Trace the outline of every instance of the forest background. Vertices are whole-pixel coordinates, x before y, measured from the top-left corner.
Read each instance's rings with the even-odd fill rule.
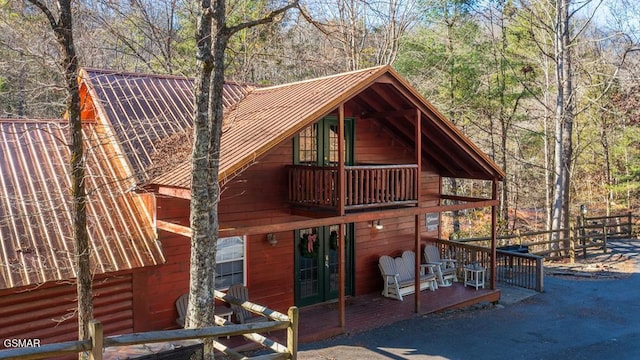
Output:
[[[558,0],[307,0],[277,23],[241,30],[228,44],[225,73],[227,81],[274,85],[390,63],[432,103],[505,170],[507,177],[501,187],[501,214],[503,230],[521,228],[526,217],[526,229],[551,228],[557,161],[554,140],[560,137],[557,122],[558,90],[565,86],[557,80]],[[567,0],[567,47],[571,52],[570,73],[573,87],[566,101],[571,104],[572,148],[568,161],[570,212],[584,204],[595,213],[606,214],[638,208],[640,187],[640,28],[640,5],[630,0]],[[81,0],[73,2],[76,51],[82,66],[123,71],[196,76],[195,34],[196,3],[184,0]],[[41,13],[22,1],[0,0],[0,117],[60,118],[65,110],[65,98],[58,46]],[[257,17],[282,4],[278,1],[238,0],[227,2],[228,21],[238,23]],[[485,190],[470,182],[455,182],[446,184],[468,194]]]

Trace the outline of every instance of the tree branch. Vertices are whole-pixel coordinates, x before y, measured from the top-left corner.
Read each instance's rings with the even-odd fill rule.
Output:
[[[295,8],[299,8],[299,0],[294,0],[294,1],[281,8],[275,10],[271,12],[266,16],[260,19],[255,20],[246,22],[227,28],[228,34],[232,35],[237,32],[244,29],[254,27],[258,25],[266,24],[272,22],[276,16],[284,13],[290,9]]]
[[[42,2],[39,0],[27,0],[28,2],[37,7],[38,7],[47,18],[50,24],[52,29],[55,30],[58,26],[58,22],[47,6]]]

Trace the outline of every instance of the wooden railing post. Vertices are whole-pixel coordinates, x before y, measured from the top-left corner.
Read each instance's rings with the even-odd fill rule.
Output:
[[[580,243],[582,247],[583,251],[583,258],[585,258],[585,260],[587,256],[586,241],[585,218],[584,214],[581,214],[578,218],[578,232],[580,240]]]
[[[569,254],[570,264],[574,264],[575,262],[575,243],[577,232],[575,229],[571,229],[569,233],[573,235],[570,239],[569,246]]]
[[[630,211],[627,215],[627,221],[628,237],[630,240],[633,236],[632,223],[632,214]]]
[[[607,227],[608,227],[606,223],[603,226],[603,239],[602,237],[603,243],[603,252],[606,253],[607,253]]]
[[[290,321],[290,325],[287,329],[287,347],[290,357],[290,359],[295,360],[297,359],[298,343],[298,331],[299,309],[295,306],[289,308],[288,312],[288,316]]]
[[[543,292],[544,290],[544,265],[543,267],[544,259],[539,257],[536,261],[537,275],[537,289],[535,289],[539,292]]]
[[[91,339],[92,348],[89,354],[89,360],[103,360],[103,345],[104,343],[103,328],[102,324],[96,320],[91,320],[89,324],[89,332]]]

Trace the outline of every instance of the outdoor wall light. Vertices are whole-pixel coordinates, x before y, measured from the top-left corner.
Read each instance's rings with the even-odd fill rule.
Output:
[[[278,242],[276,237],[275,234],[271,233],[268,233],[267,236],[267,240],[270,245],[275,246],[276,246]]]
[[[582,215],[586,215],[588,211],[587,206],[585,204],[581,204],[580,207],[580,211]]]
[[[375,229],[378,230],[382,230],[384,227],[381,223],[380,219],[379,221],[378,219],[374,226]]]

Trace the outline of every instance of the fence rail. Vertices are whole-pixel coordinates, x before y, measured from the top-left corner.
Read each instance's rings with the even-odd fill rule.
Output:
[[[517,231],[511,235],[498,236],[499,247],[505,245],[521,245],[528,248],[529,253],[541,256],[548,260],[557,260],[565,258],[571,258],[578,253],[587,258],[588,250],[607,251],[607,243],[610,239],[633,238],[637,236],[637,231],[634,227],[633,221],[634,217],[631,213],[619,214],[619,215],[578,218],[575,226],[569,229],[547,230],[523,233]],[[488,244],[490,237],[476,237],[456,240],[463,243]],[[560,234],[569,236],[553,236],[553,234]]]
[[[298,307],[290,307],[287,315],[278,312],[248,301],[241,301],[219,291],[215,291],[216,299],[241,306],[249,311],[267,317],[270,321],[256,322],[249,324],[234,324],[216,315],[215,320],[219,326],[205,328],[172,330],[128,334],[104,337],[101,322],[93,320],[90,324],[91,339],[43,345],[38,347],[29,347],[4,350],[0,351],[0,359],[4,360],[13,359],[44,359],[49,357],[86,352],[88,360],[102,360],[104,348],[152,343],[212,338],[214,348],[233,358],[244,359],[249,359],[215,340],[221,337],[241,335],[248,339],[259,343],[275,353],[260,356],[260,359],[296,359],[298,342]],[[283,345],[260,334],[282,329],[287,329],[287,344]]]

